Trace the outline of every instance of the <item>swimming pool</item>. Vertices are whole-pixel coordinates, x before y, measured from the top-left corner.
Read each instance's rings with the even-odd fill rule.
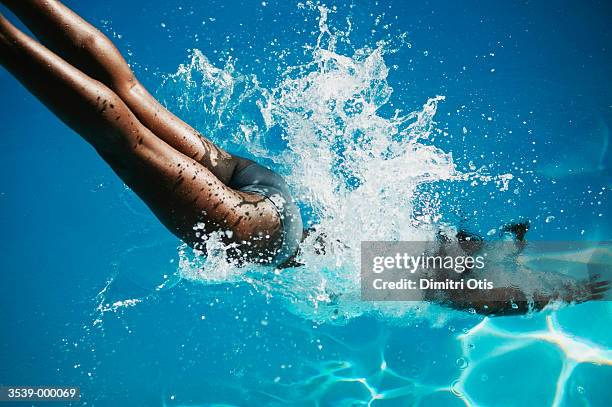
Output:
[[[112,37],[144,83],[171,109],[229,151],[255,158],[283,174],[300,200],[305,216],[343,244],[326,257],[306,252],[308,266],[278,274],[263,268],[237,269],[224,264],[221,251],[204,260],[171,236],[87,145],[50,114],[3,70],[0,77],[3,92],[0,206],[5,237],[0,241],[4,281],[0,286],[0,384],[81,386],[81,405],[234,405],[609,406],[612,347],[610,302],[590,303],[526,317],[488,319],[421,303],[368,303],[359,300],[358,243],[362,240],[431,240],[439,224],[457,225],[493,239],[501,223],[529,218],[533,240],[610,240],[609,70],[610,6],[596,2],[566,2],[562,4],[493,4],[486,2],[310,2],[240,1],[113,2],[65,2]]]

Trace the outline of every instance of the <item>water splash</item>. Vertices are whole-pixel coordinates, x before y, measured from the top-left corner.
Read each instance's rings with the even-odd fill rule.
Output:
[[[445,227],[438,194],[418,194],[422,186],[441,181],[497,182],[501,190],[507,189],[512,175],[493,176],[477,172],[461,173],[457,169],[450,154],[432,144],[432,134],[438,134],[435,118],[439,103],[444,101],[444,96],[437,95],[428,99],[419,110],[408,112],[397,109],[391,114],[387,113],[393,90],[388,81],[389,70],[384,56],[397,51],[391,41],[378,41],[375,47],[364,46],[347,55],[337,52],[338,42],[350,43],[350,19],[346,30],[333,30],[328,23],[328,16],[333,10],[308,2],[300,7],[319,11],[319,32],[314,46],[306,47],[307,62],[286,68],[279,76],[275,86],[269,89],[263,88],[256,77],[237,73],[231,58],[222,69],[212,65],[201,51],[193,50],[189,63],[180,66],[177,72],[167,76],[158,92],[163,100],[214,141],[233,152],[251,157],[268,164],[285,176],[296,198],[301,204],[312,232],[302,244],[300,259],[307,266],[275,273],[255,267],[243,270],[227,265],[223,248],[210,237],[207,242],[212,250],[205,261],[185,247],[181,249],[181,273],[186,278],[207,283],[246,280],[269,295],[283,298],[294,312],[316,320],[343,320],[371,310],[396,317],[416,312],[417,304],[372,304],[359,301],[359,247],[362,240],[433,240],[438,230]],[[318,253],[317,246],[323,239],[326,247],[325,256]],[[401,34],[398,43],[406,44],[406,36]]]

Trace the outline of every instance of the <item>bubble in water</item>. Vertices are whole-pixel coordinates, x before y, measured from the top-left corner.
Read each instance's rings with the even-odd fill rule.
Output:
[[[453,394],[458,397],[463,397],[463,395],[460,389],[459,388],[461,384],[461,381],[457,379],[452,382],[450,386],[450,389]]]
[[[547,223],[551,223],[554,219],[555,221],[555,216],[551,215],[545,218],[545,222]]]
[[[467,368],[468,364],[468,362],[465,358],[461,357],[456,360],[456,364],[460,369],[464,369]]]

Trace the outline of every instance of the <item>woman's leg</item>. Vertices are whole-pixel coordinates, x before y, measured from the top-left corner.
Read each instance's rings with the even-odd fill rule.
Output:
[[[236,166],[241,160],[219,148],[187,124],[163,107],[139,82],[118,50],[105,35],[57,0],[0,0],[4,4],[11,9],[46,46],[74,66],[89,76],[101,82],[114,91],[127,105],[143,125],[150,129],[154,134],[179,151],[204,165],[226,185],[230,179]]]
[[[137,119],[123,101],[109,88],[86,75],[16,28],[0,14],[0,63],[9,71],[63,121],[87,140],[111,166],[126,183],[143,199],[162,222],[177,235],[189,243],[198,243],[193,227],[198,222],[203,222],[207,233],[217,230],[229,230],[233,232],[232,241],[239,242],[246,241],[259,254],[271,246],[277,246],[280,234],[278,214],[270,202],[257,196],[236,192],[225,185],[204,166],[176,150],[158,138]]]

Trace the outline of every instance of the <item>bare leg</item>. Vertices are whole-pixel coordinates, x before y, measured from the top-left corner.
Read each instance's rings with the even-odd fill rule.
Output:
[[[117,94],[137,117],[142,124],[175,149],[203,164],[223,183],[227,184],[237,164],[241,164],[242,160],[235,158],[215,145],[162,106],[139,82],[118,50],[105,35],[57,0],[0,0],[11,9],[46,46],[87,75],[103,83]]]
[[[89,77],[16,28],[0,14],[0,63],[9,71],[63,121],[87,140],[111,166],[115,171],[148,205],[160,220],[174,233],[189,243],[197,244],[192,227],[198,222],[204,222],[207,233],[218,230],[229,230],[233,232],[232,242],[248,242],[257,256],[278,244],[280,232],[278,214],[270,202],[256,195],[239,193],[226,186],[205,167],[173,148],[142,125],[118,95],[103,84]],[[269,235],[268,239],[259,237]]]

